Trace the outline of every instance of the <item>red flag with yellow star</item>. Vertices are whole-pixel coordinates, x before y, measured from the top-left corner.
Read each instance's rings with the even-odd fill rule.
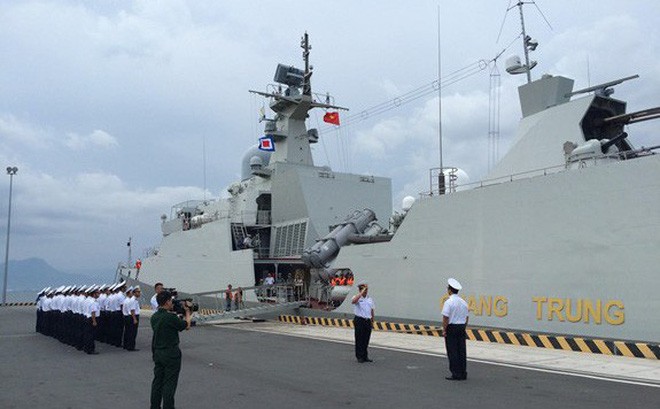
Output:
[[[339,126],[340,124],[339,113],[337,112],[328,112],[324,115],[323,120],[324,122],[332,124]]]

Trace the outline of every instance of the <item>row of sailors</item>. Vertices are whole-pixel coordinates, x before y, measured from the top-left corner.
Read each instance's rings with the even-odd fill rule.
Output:
[[[59,287],[55,289],[47,288],[39,293],[37,301],[37,319],[36,328],[37,332],[53,337],[89,354],[97,354],[95,347],[95,340],[131,351],[136,351],[135,344],[139,322],[139,314],[140,310],[139,299],[141,292],[139,286],[126,288],[126,283],[122,282],[110,285],[76,286]]]

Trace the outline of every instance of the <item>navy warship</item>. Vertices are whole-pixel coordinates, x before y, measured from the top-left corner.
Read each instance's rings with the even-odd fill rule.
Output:
[[[651,312],[659,308],[660,267],[660,158],[656,151],[660,146],[635,148],[628,135],[628,125],[660,117],[659,107],[628,114],[625,101],[612,97],[615,86],[637,77],[631,76],[575,91],[570,77],[546,75],[532,81],[528,51],[536,47],[522,26],[525,57],[507,59],[507,72],[526,75],[529,81],[518,88],[522,117],[512,146],[483,181],[457,187],[454,167],[430,169],[430,190],[404,200],[401,212],[392,212],[391,179],[371,175],[344,173],[314,164],[310,147],[320,139],[319,130],[305,126],[309,111],[320,108],[332,123],[345,108],[334,104],[328,95],[312,93],[309,36],[302,37],[304,69],[278,64],[273,83],[266,91],[251,91],[268,99],[272,117],[263,116],[264,136],[243,155],[241,179],[228,186],[226,197],[210,200],[192,200],[174,205],[169,215],[162,215],[162,243],[142,261],[139,271],[132,266],[119,266],[118,275],[148,285],[160,282],[199,297],[216,295],[229,283],[246,290],[245,302],[273,306],[277,296],[296,301],[298,306],[344,315],[352,310],[346,297],[356,282],[368,280],[379,318],[439,322],[447,278],[456,277],[463,283],[473,325],[505,329],[628,340],[658,341],[660,318]]]

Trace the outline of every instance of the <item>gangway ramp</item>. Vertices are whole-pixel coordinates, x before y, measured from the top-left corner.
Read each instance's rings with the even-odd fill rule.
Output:
[[[198,314],[195,316],[195,320],[198,326],[203,325],[212,325],[221,324],[238,323],[237,319],[248,319],[270,314],[277,314],[295,309],[307,304],[307,301],[296,301],[294,302],[283,302],[275,304],[270,304],[260,305],[253,307],[236,310],[226,311],[221,311],[209,314]]]

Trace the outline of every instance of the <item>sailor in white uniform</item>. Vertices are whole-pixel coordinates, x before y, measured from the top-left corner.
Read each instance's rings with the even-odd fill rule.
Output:
[[[158,309],[158,304],[156,299],[157,295],[163,291],[163,284],[159,282],[155,284],[154,288],[155,292],[154,296],[152,297],[150,301],[151,307],[153,311],[157,311]]]
[[[97,325],[98,325],[97,318],[100,312],[99,304],[96,300],[99,295],[98,287],[94,286],[87,292],[88,296],[83,305],[85,318],[84,337],[84,343],[83,350],[88,354],[99,354],[95,349],[95,333]]]
[[[134,287],[130,287],[126,293],[127,297],[124,301],[122,309],[123,311],[124,326],[123,343],[123,348],[129,351],[136,351],[135,345],[135,341],[137,334],[137,330],[139,322],[139,303],[138,299],[140,292],[139,286]]]
[[[374,303],[371,297],[368,296],[368,287],[367,283],[363,281],[358,284],[359,293],[352,298],[352,303],[354,307],[355,349],[355,354],[359,363],[370,362],[374,362],[368,356],[368,346],[372,329],[372,325],[374,317]]]
[[[457,295],[462,288],[461,284],[456,280],[451,277],[448,281],[448,290],[449,297],[445,302],[442,310],[445,341],[451,376],[446,377],[447,380],[467,380],[466,363],[466,326],[468,322],[468,306],[466,302]]]

